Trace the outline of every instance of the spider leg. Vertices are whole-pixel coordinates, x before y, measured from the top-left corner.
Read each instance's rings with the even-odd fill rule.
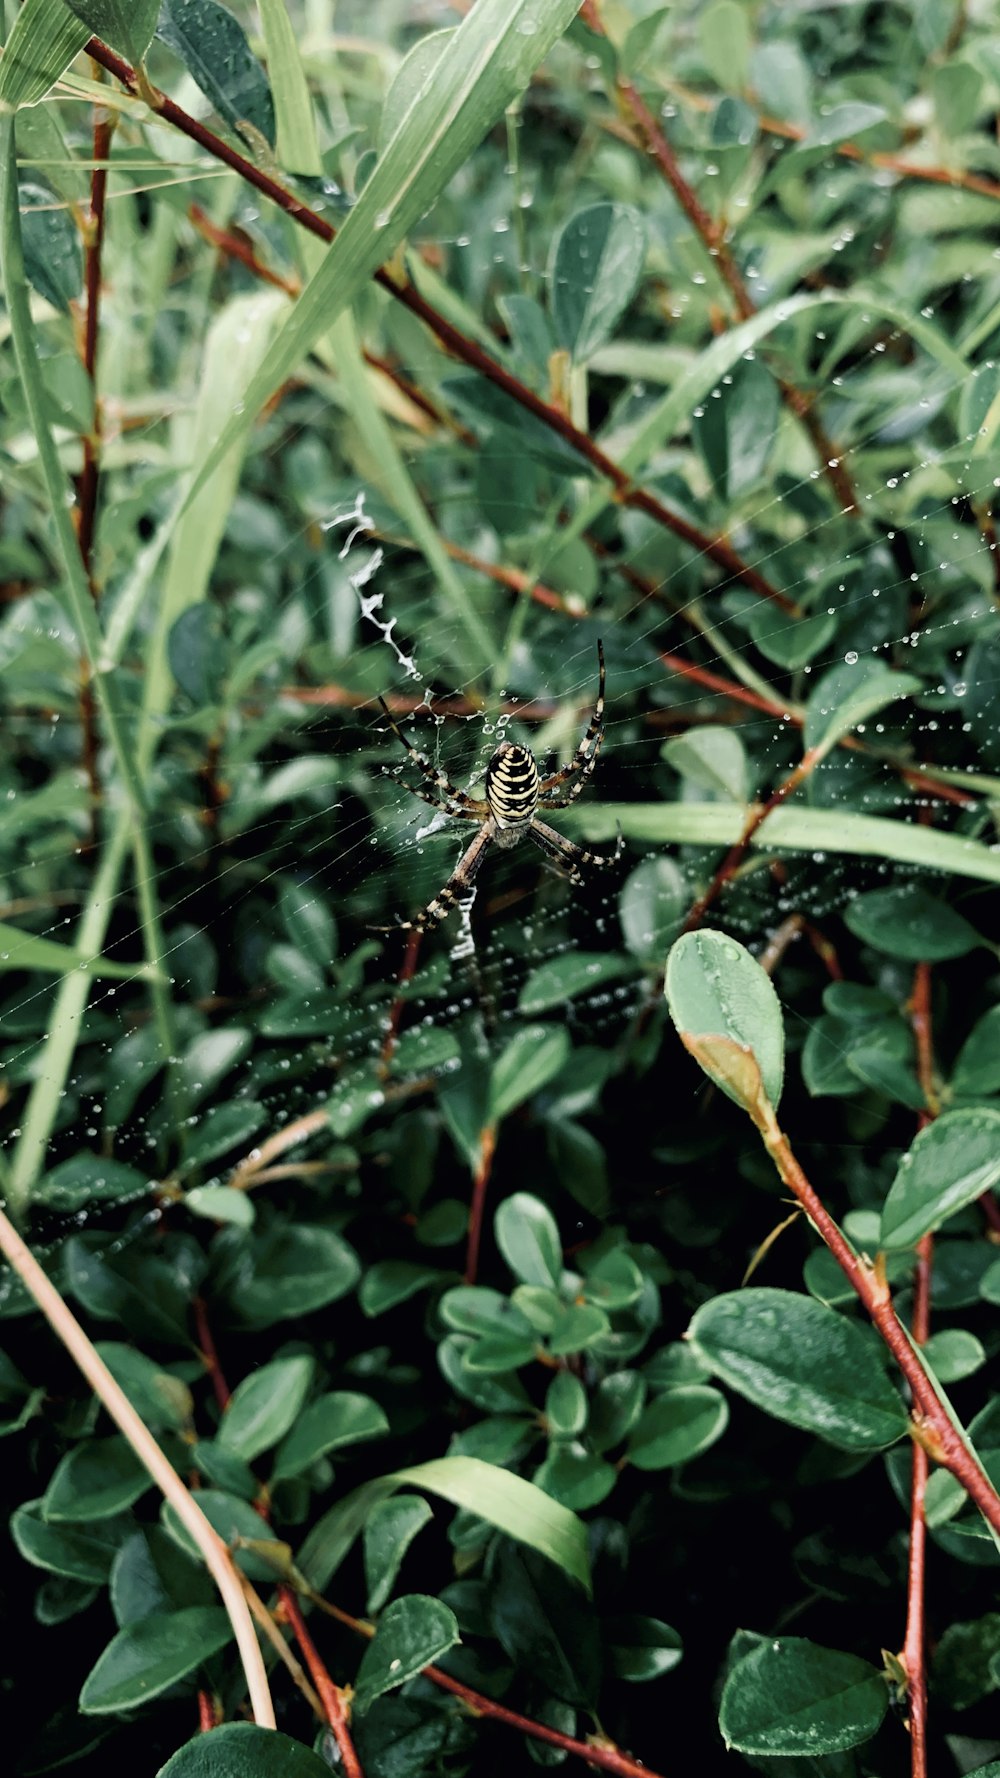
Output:
[[[451,806],[429,791],[418,786],[403,782],[403,787],[411,794],[453,819],[474,820],[482,821],[489,813],[489,805],[484,801],[469,799],[470,807]]]
[[[602,642],[598,639],[599,677],[598,698],[587,730],[580,742],[573,758],[567,765],[539,783],[540,806],[551,809],[569,806],[580,794],[594,769],[604,736],[605,662]],[[571,786],[564,796],[553,796],[553,792],[567,782]]]
[[[494,827],[491,819],[487,819],[460,859],[453,874],[426,907],[410,920],[399,920],[395,927],[376,927],[372,930],[390,931],[395,930],[430,930],[439,924],[473,886],[477,874],[494,835]]]
[[[384,700],[381,696],[379,702],[391,729],[406,750],[413,762],[442,795],[448,801],[456,805],[457,810],[463,810],[482,818],[483,806],[478,804],[463,791],[454,786],[446,774],[441,771],[421,752],[414,748],[393,718]],[[453,814],[456,810],[445,810]],[[424,800],[433,800],[428,797]]]
[[[580,846],[564,837],[546,823],[539,821],[536,817],[528,829],[529,836],[545,854],[564,867],[568,873],[571,883],[578,885],[585,881],[585,869],[591,867],[605,868],[617,863],[625,844],[619,829],[615,852],[610,855],[598,854]]]

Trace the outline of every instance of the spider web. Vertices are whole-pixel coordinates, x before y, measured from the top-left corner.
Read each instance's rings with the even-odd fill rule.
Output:
[[[310,900],[350,930],[355,990],[317,964],[314,980],[282,981],[284,959],[257,945],[260,979],[243,983],[243,995],[317,1014],[314,1032],[299,1045],[273,1015],[264,1032],[289,1045],[263,1079],[248,1045],[213,1080],[232,1101],[253,1094],[276,1131],[329,1101],[332,1127],[349,1137],[359,1094],[376,1117],[399,1087],[450,1079],[498,1054],[526,1021],[556,1017],[579,1051],[607,1052],[634,1034],[659,996],[655,962],[718,858],[699,847],[665,848],[630,840],[620,868],[573,888],[527,843],[507,853],[492,847],[471,898],[420,943],[416,973],[406,981],[406,938],[368,931],[387,911],[408,918],[445,883],[472,831],[415,800],[404,787],[416,774],[371,702],[357,710],[313,707],[279,695],[271,723],[272,747],[254,760],[261,779],[291,768],[290,752],[330,761],[328,784],[314,771],[305,813],[276,813],[264,800],[248,828],[265,852],[281,830],[274,866],[249,872],[245,844],[234,857],[226,834],[202,850],[214,877],[212,916],[200,917],[198,888],[177,887],[174,867],[157,870],[167,934],[166,960],[180,1005],[203,1002],[205,946],[223,955],[237,933],[245,956],[256,955],[245,931],[281,885],[293,884],[307,925]],[[325,618],[330,657],[377,659],[376,690],[412,706],[393,712],[409,738],[462,787],[475,787],[501,738],[531,746],[543,773],[570,759],[589,718],[597,691],[597,637],[602,635],[608,663],[605,740],[598,765],[570,819],[558,813],[553,823],[571,839],[585,836],[587,805],[656,801],[671,795],[711,802],[713,793],[673,781],[659,759],[660,740],[706,714],[744,742],[763,790],[798,759],[799,742],[789,722],[760,710],[728,705],[723,718],[704,687],[665,673],[659,654],[664,640],[683,648],[690,576],[686,562],[659,578],[657,590],[674,601],[673,618],[642,594],[603,615],[605,589],[576,620],[521,601],[490,606],[504,651],[491,680],[450,667],[467,653],[460,615],[449,616],[423,560],[391,549],[375,532],[385,502],[375,486],[355,483],[317,519],[326,534]],[[717,910],[728,926],[754,941],[791,911],[834,922],[849,895],[882,879],[884,862],[802,854],[786,861],[784,883],[776,885],[762,865],[750,880],[751,894]],[[903,612],[908,577],[889,565],[878,587],[831,579],[838,641],[802,668],[806,683],[841,662],[939,640],[957,619],[948,614],[919,630],[871,623],[874,600]],[[4,994],[4,1059],[17,1107],[41,1057],[52,990],[34,985]],[[67,1086],[66,1114],[52,1156],[100,1146],[106,1113],[84,1045]],[[740,630],[720,619],[726,653],[700,652],[705,666],[729,677],[767,637],[768,602],[740,595]],[[113,1124],[114,1150],[139,1167],[163,1139],[164,1116],[140,1089]],[[135,1004],[130,984],[94,981],[87,1006],[95,1053],[121,1043]],[[144,1187],[132,1209],[116,1200],[108,1244],[136,1239],[162,1216]],[[987,557],[995,546],[955,518],[945,569]],[[117,950],[136,956],[139,940],[127,887],[118,893]],[[518,458],[495,439],[484,449],[487,471],[517,487]],[[925,503],[924,518],[936,548],[960,500],[954,495]],[[910,418],[908,392],[857,443],[890,437]],[[627,514],[622,521],[632,560],[649,572],[651,537]],[[483,538],[475,500],[466,515],[455,493],[448,517],[456,532]],[[85,1209],[40,1231],[44,1248],[101,1214]],[[580,964],[563,999],[545,998],[545,970]],[[818,575],[830,576],[824,553],[832,512],[811,523]],[[966,498],[989,494],[994,484],[973,459],[970,433]],[[649,871],[661,870],[662,929],[650,929]],[[77,917],[72,909],[44,926],[44,936],[70,942]],[[334,1030],[325,1062],[310,1054],[328,1005]],[[834,381],[848,388],[882,349],[881,341]],[[270,616],[276,631],[293,611],[295,590],[287,586]],[[389,1080],[379,1071],[389,1049],[412,1054]],[[910,740],[934,733],[934,711],[912,720]],[[766,491],[746,518],[748,528],[780,498]],[[51,622],[52,606],[42,598],[21,623]],[[821,472],[810,468],[780,499],[805,493]],[[16,873],[21,892],[46,865],[23,862]],[[943,705],[965,693],[956,663],[956,679],[940,688]],[[212,1009],[211,1020],[240,1024],[244,1012]],[[21,1132],[12,1118],[2,1140],[9,1156]],[[842,644],[847,619],[856,624],[856,649]],[[884,786],[871,791],[877,811],[888,806]],[[568,1107],[574,1100],[568,1077],[557,1087]],[[637,383],[627,392],[640,409],[646,393]],[[202,1082],[193,1076],[196,1126]],[[908,474],[934,466],[931,452]],[[273,564],[287,543],[262,556]],[[767,554],[752,565],[768,573]]]

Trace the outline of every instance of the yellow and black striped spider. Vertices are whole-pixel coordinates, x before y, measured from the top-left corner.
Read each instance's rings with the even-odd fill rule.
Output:
[[[602,856],[574,844],[538,817],[538,811],[568,807],[579,796],[595,767],[604,732],[605,662],[602,644],[598,640],[599,688],[594,714],[570,764],[542,780],[531,749],[516,743],[504,742],[494,751],[485,772],[485,798],[477,800],[458,788],[425,755],[414,749],[393,719],[383,699],[381,707],[393,731],[432,788],[405,785],[415,795],[454,819],[480,822],[479,830],[448,880],[426,907],[410,920],[396,919],[397,928],[425,930],[435,927],[461,899],[472,891],[475,879],[491,842],[506,850],[528,836],[548,858],[565,868],[573,884],[583,883],[585,866],[607,867],[617,861],[624,845],[620,833],[614,855]]]

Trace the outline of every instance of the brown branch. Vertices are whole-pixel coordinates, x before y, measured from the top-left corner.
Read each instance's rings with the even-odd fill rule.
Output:
[[[423,934],[419,927],[412,927],[408,933],[402,962],[397,977],[397,993],[390,1007],[380,1060],[380,1072],[384,1075],[388,1074],[398,1039],[398,1028],[405,1000],[404,989],[412,979],[416,969]]]
[[[908,1556],[907,1613],[902,1662],[906,1672],[911,1744],[911,1778],[927,1778],[927,1718],[928,1714],[925,1615],[926,1533],[925,1497],[929,1471],[929,1454],[920,1441],[915,1439],[912,1450]],[[922,961],[916,965],[909,1009],[916,1050],[917,1072],[926,1107],[917,1120],[921,1129],[939,1114],[940,1106],[934,1067],[930,963]],[[911,1332],[914,1342],[922,1347],[929,1339],[934,1237],[928,1233],[917,1244],[913,1286]]]
[[[315,1646],[294,1593],[286,1584],[279,1588],[282,1611],[294,1632],[338,1747],[343,1768],[348,1778],[365,1778],[355,1749],[348,1724],[349,1704],[342,1689],[335,1685]]]
[[[470,1209],[466,1261],[463,1281],[467,1285],[475,1285],[477,1274],[486,1196],[492,1169],[497,1133],[495,1124],[488,1124],[480,1131],[478,1164],[474,1173],[472,1199]]]
[[[633,82],[620,73],[616,76],[616,90],[620,101],[632,118],[641,143],[657,166],[731,294],[738,320],[748,320],[758,312],[727,240],[725,226],[712,218],[683,174],[673,148]],[[784,402],[804,428],[813,445],[821,467],[843,509],[857,513],[859,508],[853,483],[810,398],[793,383],[778,374],[776,378]],[[591,31],[607,39],[596,0],[584,0],[580,14]]]
[[[745,859],[753,837],[770,814],[796,790],[824,756],[824,749],[815,747],[807,750],[799,764],[764,802],[752,806],[739,839],[731,848],[706,889],[693,905],[684,924],[683,932],[693,931],[700,926],[705,914],[729,881],[733,879]]]
[[[976,1458],[951,1420],[925,1372],[896,1313],[883,1272],[861,1255],[856,1254],[814,1190],[778,1125],[773,1109],[768,1104],[751,1112],[783,1181],[799,1200],[824,1243],[833,1254],[908,1383],[914,1405],[913,1434],[926,1444],[937,1462],[953,1474],[996,1532],[1000,1533],[1000,1497]]]
[[[89,209],[81,224],[84,244],[84,303],[81,357],[92,395],[90,425],[82,437],[82,468],[76,484],[76,528],[81,557],[92,599],[98,604],[98,591],[93,570],[93,549],[99,488],[102,423],[101,404],[97,389],[97,364],[102,262],[105,233],[107,166],[114,127],[114,116],[98,106],[94,108],[93,151]],[[99,766],[98,715],[90,662],[82,655],[79,668],[79,704],[82,744],[82,761],[90,793],[89,846],[96,846],[98,814],[103,795]]]
[[[375,273],[373,280],[426,324],[445,348],[501,390],[578,453],[613,487],[617,502],[643,512],[717,565],[729,579],[737,579],[793,615],[799,608],[724,540],[702,532],[640,485],[585,432],[576,426],[557,406],[542,399],[473,340],[464,335],[409,284],[402,283],[383,267]],[[281,184],[146,81],[99,38],[89,40],[87,52],[163,118],[277,204],[292,219],[328,244],[336,237],[332,225]]]
[[[850,142],[831,145],[831,153],[875,168],[890,171],[903,178],[968,190],[1000,202],[1000,182],[956,168],[922,164],[888,152],[869,152]],[[803,127],[759,111],[756,121],[762,132],[792,142],[803,142],[809,132]],[[713,111],[717,102],[715,98],[694,91],[673,81],[669,89],[694,109],[703,112]]]
[[[471,1715],[505,1724],[528,1736],[581,1758],[592,1767],[615,1774],[620,1778],[660,1778],[659,1774],[647,1765],[630,1757],[602,1736],[582,1741],[523,1716],[455,1679],[441,1668],[432,1664],[422,1669],[422,1676],[463,1701]],[[317,1594],[309,1592],[309,1599],[324,1613],[355,1632],[370,1639],[374,1633],[373,1625],[348,1613]]]

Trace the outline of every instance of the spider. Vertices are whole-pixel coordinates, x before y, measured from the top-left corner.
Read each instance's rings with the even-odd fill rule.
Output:
[[[604,733],[605,660],[602,643],[598,639],[599,689],[593,716],[570,764],[541,780],[532,750],[517,743],[503,742],[492,755],[485,772],[485,798],[478,799],[453,786],[447,775],[411,745],[392,717],[383,699],[379,700],[389,725],[432,789],[406,784],[410,792],[454,819],[480,822],[478,831],[460,859],[453,874],[426,907],[409,920],[396,919],[396,926],[375,930],[432,929],[470,892],[491,842],[506,850],[528,836],[548,858],[565,867],[572,884],[584,882],[584,866],[608,867],[618,861],[624,844],[620,832],[613,856],[600,855],[574,844],[538,817],[538,811],[567,807],[575,801],[593,772]]]

